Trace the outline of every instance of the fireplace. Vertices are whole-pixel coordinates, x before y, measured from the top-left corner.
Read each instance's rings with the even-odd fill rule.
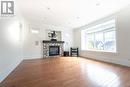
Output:
[[[52,57],[52,58],[56,56],[63,56],[64,49],[63,46],[64,48],[63,44],[64,46],[64,41],[53,41],[47,40],[43,40],[43,58],[48,58]]]
[[[53,56],[60,55],[60,47],[58,46],[49,46],[49,56]]]

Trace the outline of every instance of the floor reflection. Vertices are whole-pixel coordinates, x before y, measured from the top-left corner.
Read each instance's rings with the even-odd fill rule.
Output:
[[[112,72],[107,69],[103,68],[102,67],[90,64],[81,63],[83,64],[81,64],[82,72],[82,73],[86,74],[86,78],[89,78],[93,83],[97,85],[97,87],[119,87],[120,83],[120,79],[119,78],[117,74],[116,76],[116,74]]]

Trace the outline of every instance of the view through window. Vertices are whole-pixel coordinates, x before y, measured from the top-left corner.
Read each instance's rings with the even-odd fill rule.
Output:
[[[82,39],[82,43],[81,41],[82,45],[82,50],[90,50],[105,51],[112,52],[116,52],[116,32],[115,25],[115,21],[114,19],[109,21],[108,21],[104,23],[97,25],[93,27],[88,28],[84,30],[82,30],[82,35],[81,33],[82,37],[81,35]]]

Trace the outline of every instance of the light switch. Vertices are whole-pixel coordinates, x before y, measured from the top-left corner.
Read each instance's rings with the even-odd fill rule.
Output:
[[[35,46],[38,46],[39,45],[39,41],[35,41]]]

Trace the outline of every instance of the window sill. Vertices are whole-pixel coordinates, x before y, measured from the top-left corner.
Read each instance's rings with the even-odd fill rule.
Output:
[[[95,52],[106,53],[117,54],[117,50],[116,52],[110,51],[97,50],[91,50],[87,49],[89,50],[81,50],[84,51]]]

